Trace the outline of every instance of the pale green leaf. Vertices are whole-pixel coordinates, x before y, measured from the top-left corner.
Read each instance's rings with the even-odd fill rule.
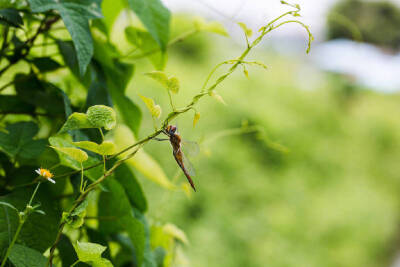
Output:
[[[200,113],[198,112],[196,112],[194,116],[193,123],[193,127],[195,127],[200,118]]]
[[[203,18],[199,17],[194,20],[194,24],[195,28],[199,31],[204,31],[214,33],[225,36],[229,36],[229,35],[223,25],[218,22],[206,22]]]
[[[246,24],[242,22],[238,22],[239,27],[240,26],[247,37],[251,37],[253,33],[253,31],[249,28],[248,28]]]
[[[107,248],[103,246],[95,243],[85,242],[81,242],[77,241],[77,242],[74,246],[75,250],[80,261],[88,263],[91,262],[95,262],[101,259],[101,255],[106,249]]]
[[[176,239],[180,241],[185,244],[189,244],[189,242],[187,238],[185,233],[175,225],[169,223],[163,226],[163,231],[168,234],[172,236]]]
[[[116,124],[116,114],[114,110],[110,107],[102,105],[100,105],[90,106],[86,113],[89,121],[93,125],[97,128],[99,128],[103,127],[107,130],[110,130],[114,128]]]
[[[179,91],[180,86],[179,81],[176,77],[171,77],[170,79],[169,77],[168,84],[168,90],[172,91],[174,93],[178,93]]]
[[[222,97],[223,96],[221,96],[217,93],[215,92],[217,91],[212,91],[208,94],[216,100],[224,105],[226,105],[226,103]]]
[[[158,105],[156,105],[153,99],[146,97],[142,95],[139,95],[142,100],[145,104],[148,109],[153,117],[158,118],[161,116],[161,107]]]
[[[108,260],[104,258],[102,258],[96,261],[92,262],[92,267],[113,267],[113,264]]]
[[[168,77],[164,72],[160,71],[152,71],[154,72],[145,73],[145,74],[162,85],[165,89],[172,91],[174,93],[178,93],[180,88],[179,81],[176,77],[172,76],[173,77]]]
[[[126,163],[136,169],[141,173],[147,178],[152,181],[168,189],[174,189],[175,187],[173,183],[168,179],[165,173],[159,164],[149,155],[142,149],[135,154],[135,156],[127,160]],[[135,142],[135,138],[129,129],[124,125],[119,125],[115,130],[114,138],[116,146],[118,151],[123,149]]]
[[[57,147],[51,146],[52,148],[69,156],[80,163],[81,163],[87,160],[88,158],[88,157],[87,153],[82,150],[77,148],[67,147]]]
[[[64,133],[70,130],[82,129],[89,128],[95,128],[95,127],[88,119],[87,115],[83,113],[79,113],[75,112],[69,116],[67,120],[64,124],[59,132],[62,133]]]
[[[165,88],[168,89],[168,84],[169,80],[167,75],[164,72],[160,71],[151,71],[153,72],[145,73],[146,76],[148,76],[159,83]]]
[[[101,144],[99,144],[89,141],[81,141],[79,142],[73,142],[73,146],[74,145],[77,147],[91,151],[101,155],[111,155],[115,153],[115,144],[110,141],[105,141]]]

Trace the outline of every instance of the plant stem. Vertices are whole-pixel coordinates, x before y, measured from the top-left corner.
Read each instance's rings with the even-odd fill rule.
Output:
[[[32,202],[34,198],[41,183],[42,182],[38,182],[36,186],[32,195],[28,204],[28,206],[31,206]]]
[[[11,251],[15,243],[25,221],[26,220],[24,220],[20,218],[19,220],[19,224],[15,234],[10,244],[2,261],[2,263],[0,267],[4,267]]]
[[[81,261],[79,259],[73,263],[70,267],[72,267],[79,263]]]

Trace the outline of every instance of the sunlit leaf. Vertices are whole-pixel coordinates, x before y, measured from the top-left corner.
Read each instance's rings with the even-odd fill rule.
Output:
[[[81,163],[87,160],[88,158],[88,157],[87,153],[82,150],[77,148],[67,147],[58,147],[50,146],[57,151],[61,152],[69,156],[78,162]]]
[[[251,37],[253,33],[253,31],[252,30],[248,28],[246,24],[242,22],[238,22],[238,24],[242,29],[247,37]]]
[[[94,265],[93,264],[97,262],[99,264],[103,261],[101,255],[107,248],[101,245],[95,243],[85,242],[81,242],[77,241],[77,242],[74,246],[74,248],[78,256],[79,260],[86,263],[91,263],[93,267]],[[107,266],[107,265],[95,265],[98,266]],[[109,265],[108,266],[112,266],[113,265]]]
[[[207,22],[202,18],[196,18],[194,22],[195,28],[199,31],[204,31],[214,33],[225,36],[229,36],[229,35],[223,25],[218,22]]]
[[[158,105],[156,105],[153,99],[146,97],[142,95],[139,95],[142,100],[145,104],[148,109],[153,117],[158,118],[160,118],[161,114],[161,107]]]
[[[175,225],[169,223],[163,226],[163,228],[164,232],[172,236],[176,239],[180,241],[185,244],[188,244],[189,242],[187,238],[185,233]]]
[[[110,107],[102,105],[94,105],[96,106],[91,106],[87,111],[87,117],[90,123],[96,127],[96,128],[100,128],[103,127],[107,130],[110,130],[114,128],[116,124],[116,114],[114,110]]]
[[[210,96],[217,100],[219,102],[223,104],[224,105],[226,105],[226,103],[222,97],[223,96],[221,96],[217,93],[215,92],[217,91],[211,91],[210,94]]]
[[[195,127],[198,122],[200,118],[200,113],[198,112],[196,112],[193,119],[193,127]]]
[[[94,126],[88,119],[87,115],[83,113],[79,113],[75,112],[69,116],[67,120],[64,124],[59,132],[62,133],[66,132],[70,130],[82,129],[89,128],[95,128],[95,124]]]
[[[115,153],[115,144],[110,141],[104,141],[103,143],[99,144],[89,141],[80,141],[78,142],[73,142],[74,145],[80,148],[88,150],[96,153],[102,155],[111,155]]]
[[[142,149],[137,152],[135,156],[127,160],[126,163],[136,169],[141,173],[147,178],[152,181],[168,189],[174,189],[175,187],[169,180],[163,170],[157,162]],[[135,139],[133,135],[125,125],[119,125],[115,130],[114,138],[117,149],[117,151],[121,150],[127,147],[135,142]]]
[[[145,74],[162,85],[165,89],[169,90],[175,93],[178,93],[179,91],[179,81],[176,77],[172,76],[173,77],[168,77],[164,72],[160,71],[151,71],[153,72],[145,73]]]

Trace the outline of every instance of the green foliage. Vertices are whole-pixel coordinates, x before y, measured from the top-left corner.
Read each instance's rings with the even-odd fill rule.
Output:
[[[169,39],[169,31],[170,13],[168,9],[163,6],[160,0],[128,0],[130,6],[135,12],[139,18],[145,26],[152,37],[158,43],[161,48],[161,50],[165,50]]]
[[[19,13],[18,10],[10,8],[0,9],[0,24],[6,25],[7,26],[18,27],[18,28],[22,26],[23,25],[23,21],[22,18]]]
[[[45,256],[44,256],[39,252],[31,248],[16,244],[13,248],[10,255],[10,260],[15,266],[16,267],[43,267],[47,264],[47,260]]]
[[[30,6],[33,12],[44,12],[50,10],[55,10],[59,12],[62,19],[71,36],[76,52],[79,65],[79,70],[82,76],[85,72],[88,65],[93,55],[93,42],[90,31],[89,24],[89,20],[102,17],[100,5],[101,1],[99,0],[86,0],[77,2],[75,1],[62,0],[57,2],[50,0],[29,0]]]
[[[395,4],[388,1],[372,2],[368,2],[357,0],[344,0],[337,3],[332,9],[328,15],[327,25],[328,29],[327,33],[329,39],[344,38],[354,39],[358,41],[362,40],[374,44],[395,49],[399,49],[400,45],[400,34],[398,30],[398,26],[400,23],[400,10]]]
[[[247,47],[237,59],[225,61],[212,71],[203,87],[192,98],[188,104],[179,108],[173,103],[191,90],[181,90],[178,78],[160,71],[165,68],[169,48],[200,32],[211,32],[227,36],[227,32],[221,24],[199,19],[188,24],[191,28],[171,34],[170,11],[158,0],[59,0],[18,0],[6,2],[0,0],[0,30],[2,34],[0,50],[0,114],[0,266],[41,266],[48,265],[77,266],[81,265],[102,266],[170,267],[176,264],[181,247],[189,243],[184,231],[169,222],[161,225],[159,216],[148,220],[147,181],[151,182],[171,194],[182,191],[190,195],[189,189],[177,181],[178,175],[172,178],[156,158],[142,148],[166,133],[165,128],[177,117],[191,110],[195,111],[193,122],[194,127],[201,116],[195,107],[202,97],[211,96],[223,102],[215,89],[240,66],[252,63],[244,61],[246,56],[272,28],[262,30],[255,41]],[[137,67],[146,69],[140,71],[159,83],[167,91],[155,96],[150,93],[145,97],[132,90],[137,81],[134,75]],[[152,115],[154,132],[146,121],[142,126],[141,105],[147,107]],[[153,99],[163,99],[164,94],[168,96],[171,111],[161,114],[161,104],[156,104]],[[231,67],[227,73],[215,78],[216,70],[227,63]],[[148,65],[136,63],[141,59],[148,59],[155,66],[147,70]],[[308,30],[307,26],[298,21],[286,21],[281,23],[297,22]],[[169,160],[175,159],[168,147]],[[133,10],[139,20],[131,19]],[[161,205],[153,209],[163,210]],[[142,91],[152,86],[143,86]],[[172,166],[180,167],[174,161]],[[142,127],[145,134],[139,133]]]
[[[74,245],[75,250],[78,256],[79,261],[83,262],[88,263],[92,266],[97,267],[108,267],[113,266],[110,261],[101,257],[101,255],[106,249],[106,247],[93,243],[85,242],[81,242],[77,241],[76,245]]]
[[[18,157],[26,159],[32,159],[37,157],[43,152],[46,141],[44,140],[33,140],[32,138],[36,135],[38,131],[38,127],[35,123],[31,122],[20,122],[11,124],[6,127],[6,132],[0,132],[0,149],[10,157],[14,158]]]

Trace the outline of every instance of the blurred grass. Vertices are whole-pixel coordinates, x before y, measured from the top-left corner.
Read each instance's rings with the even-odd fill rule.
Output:
[[[184,138],[191,140],[205,140],[219,131],[240,127],[244,120],[265,130],[264,134],[251,133],[225,137],[203,146],[201,155],[192,160],[197,170],[195,180],[198,190],[189,200],[182,192],[170,193],[144,180],[146,194],[150,199],[150,216],[158,220],[173,222],[186,232],[191,244],[185,250],[194,267],[207,266],[338,266],[361,267],[388,266],[398,248],[400,188],[400,166],[398,162],[400,151],[399,94],[385,95],[359,88],[344,77],[321,73],[299,60],[277,55],[265,47],[256,51],[249,57],[264,62],[271,68],[267,71],[249,67],[250,79],[238,72],[216,89],[229,105],[225,106],[210,98],[202,100],[198,109],[202,116],[195,129],[192,125],[193,113],[186,114],[178,120],[180,132]],[[205,35],[181,44],[170,52],[166,72],[181,78],[181,93],[174,99],[182,105],[200,88],[209,70],[221,60],[235,57],[242,48],[231,41]],[[163,108],[165,115],[168,109],[168,99],[160,94],[163,89],[141,74],[151,68],[146,61],[138,63],[135,77],[130,86],[129,95],[138,101],[137,93],[154,98]],[[159,141],[146,146],[146,150],[158,160],[172,179],[177,170],[169,144]],[[150,115],[143,108],[146,119],[141,131],[144,135],[152,131]],[[184,176],[180,174],[179,181],[186,184]]]

